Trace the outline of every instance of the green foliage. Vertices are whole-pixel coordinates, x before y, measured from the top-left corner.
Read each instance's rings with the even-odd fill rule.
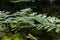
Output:
[[[45,30],[48,32],[53,31],[54,33],[54,31],[58,33],[60,32],[60,19],[55,17],[50,17],[52,16],[47,17],[47,16],[43,14],[38,14],[31,11],[33,10],[29,8],[27,9],[23,9],[19,11],[21,12],[17,11],[16,13],[9,14],[11,13],[7,12],[2,11],[4,12],[0,11],[0,31],[2,32],[6,32],[4,33],[8,32],[8,33],[12,34],[10,33],[14,31],[14,33],[17,33],[18,31],[23,29],[25,28],[29,29],[27,28],[31,29],[32,28],[31,32],[32,30],[36,30],[41,31],[42,30],[40,29]],[[27,37],[33,39],[34,40],[38,40],[36,39],[35,38],[35,37],[31,35],[30,35]],[[36,24],[36,22],[37,22],[37,23]],[[9,31],[7,31],[7,30],[8,30]],[[37,32],[38,31],[36,31],[36,32]],[[23,33],[24,33],[24,32],[23,31]],[[25,36],[26,36],[26,35],[25,34]],[[33,38],[31,38],[31,37],[32,37]],[[18,37],[18,39],[19,39],[19,38]],[[6,40],[7,40],[7,39],[6,38]],[[10,39],[9,38],[9,40],[10,40]],[[15,39],[14,38],[14,40],[15,40]]]
[[[47,29],[47,31],[51,31],[51,30],[55,29],[56,32],[59,32],[60,30],[59,31],[60,26],[59,28],[60,23],[59,25],[60,21],[58,18],[54,17],[49,17],[51,16],[47,17],[46,15],[41,15],[41,14],[37,16],[36,15],[35,20],[39,22],[41,24],[37,24],[37,29],[42,29],[40,28]]]
[[[59,23],[60,23],[60,20],[57,18],[56,17],[50,17],[50,16],[48,17],[46,15],[40,14],[38,16],[37,13],[32,13],[30,8],[21,10],[21,12],[16,12],[16,13],[10,14],[10,15],[8,14],[9,12],[8,13],[1,13],[1,16],[0,17],[1,17],[0,20],[1,20],[0,22],[2,23],[3,26],[3,23],[5,23],[4,26],[6,23],[8,24],[9,22],[10,26],[11,26],[11,28],[17,28],[18,27],[18,28],[24,28],[24,27],[36,27],[38,30],[42,28],[47,29],[47,31],[51,31],[52,29],[55,29],[56,32],[59,32],[60,31],[59,29],[60,27],[59,27],[60,25]],[[35,24],[35,21],[39,23]],[[2,15],[4,15],[2,16]],[[2,17],[4,17],[2,18]]]
[[[60,17],[59,13],[60,14],[60,5],[59,4],[60,3],[59,0],[0,0],[0,40],[60,40],[60,19],[55,17],[55,16]],[[39,13],[47,13],[48,15],[51,15],[51,16],[48,16],[43,14],[39,14]],[[20,10],[20,7],[22,9],[22,8],[27,8],[28,7],[29,9],[23,9],[23,10]],[[33,11],[39,12],[37,13],[32,12],[32,10],[30,8],[32,8],[33,9]],[[10,11],[10,12],[4,12],[4,11]],[[51,16],[54,16],[54,17],[51,17]],[[18,11],[19,9],[20,11]],[[18,35],[17,33],[19,33]],[[14,13],[14,12],[16,12]],[[10,13],[12,13],[10,14]],[[17,12],[16,11],[17,11]]]

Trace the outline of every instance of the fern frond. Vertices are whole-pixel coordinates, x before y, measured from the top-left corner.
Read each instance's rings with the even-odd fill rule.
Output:
[[[47,17],[47,15],[41,14],[37,15],[37,13],[30,12],[32,11],[29,7],[28,9],[24,9],[19,12],[17,11],[16,13],[10,14],[8,13],[10,12],[4,13],[0,12],[1,16],[0,14],[0,21],[1,25],[0,26],[4,23],[5,27],[7,23],[8,25],[8,22],[11,26],[12,30],[14,30],[14,28],[19,28],[17,29],[24,28],[28,28],[33,27],[39,30],[42,29],[49,31],[56,30],[54,31],[59,32],[60,30],[60,19],[55,17],[50,17],[52,16]],[[3,20],[1,22],[1,17]],[[34,22],[39,22],[37,24]]]
[[[51,16],[47,17],[46,15],[40,14],[41,15],[37,15],[34,19],[40,23],[37,25],[37,29],[42,29],[43,28],[48,30],[46,31],[50,31],[54,29],[55,29],[56,32],[59,32],[60,30],[60,20],[58,18],[54,17],[49,17]]]

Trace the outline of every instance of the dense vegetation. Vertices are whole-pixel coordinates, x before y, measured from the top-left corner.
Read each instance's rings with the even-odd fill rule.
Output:
[[[60,40],[60,17],[59,12],[60,14],[60,7],[59,3],[60,5],[59,0],[1,0],[0,3],[0,40]]]

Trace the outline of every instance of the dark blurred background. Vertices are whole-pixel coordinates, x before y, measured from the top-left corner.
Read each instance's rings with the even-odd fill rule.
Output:
[[[0,11],[10,11],[12,13],[18,11],[20,11],[20,9],[28,8],[32,8],[34,12],[38,12],[39,13],[37,14],[42,13],[44,14],[44,13],[49,15],[52,16],[59,16],[60,14],[60,0],[33,0],[21,2],[12,2],[9,0],[0,0]]]

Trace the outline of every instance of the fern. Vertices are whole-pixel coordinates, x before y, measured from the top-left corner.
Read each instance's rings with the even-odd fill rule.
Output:
[[[60,30],[59,24],[60,26],[59,22],[60,24],[60,20],[58,18],[54,17],[49,17],[51,16],[47,17],[46,15],[39,14],[41,15],[36,16],[35,19],[35,20],[39,22],[41,24],[37,24],[37,29],[42,29],[43,28],[48,30],[46,31],[50,31],[54,29],[55,29],[56,32],[59,32]]]
[[[7,24],[9,24],[12,29],[11,31],[13,31],[16,30],[17,28],[20,30],[21,28],[31,28],[32,27],[32,28],[36,28],[37,30],[43,29],[49,31],[55,30],[56,32],[59,32],[60,31],[60,19],[55,17],[51,17],[51,16],[48,17],[46,15],[42,14],[37,15],[37,13],[33,13],[33,12],[31,12],[32,10],[29,8],[28,9],[22,9],[20,12],[17,11],[16,13],[13,13],[13,14],[9,14],[9,12],[7,12],[5,13],[0,11],[0,32],[1,30],[5,30],[8,29],[7,27],[9,27]],[[35,21],[39,23],[36,24]],[[5,28],[3,29],[3,28]],[[7,25],[7,26],[6,25]]]

